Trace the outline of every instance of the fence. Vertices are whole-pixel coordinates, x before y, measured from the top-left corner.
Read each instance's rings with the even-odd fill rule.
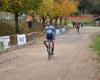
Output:
[[[63,28],[56,29],[56,36],[58,36],[66,32],[70,29],[72,28],[70,26],[66,26]]]
[[[36,35],[37,33],[35,32],[31,32],[31,33],[24,35],[26,34],[20,34],[8,36],[0,37],[0,53],[7,52],[17,49],[22,48],[27,46],[36,44]],[[58,36],[63,33],[66,32],[71,28],[69,27],[66,27],[62,28],[56,29],[56,36]]]
[[[25,47],[29,45],[33,45],[36,44],[36,38],[35,33],[31,32],[33,33],[25,34],[27,35],[23,34],[20,34],[16,35],[6,36],[0,37],[0,53],[7,52],[17,49]],[[3,39],[7,37],[8,37],[9,37],[8,40],[9,40],[7,43],[7,39]],[[6,49],[5,47],[6,45]],[[5,43],[6,43],[6,44],[5,45]],[[8,46],[9,46],[9,47],[8,48]]]

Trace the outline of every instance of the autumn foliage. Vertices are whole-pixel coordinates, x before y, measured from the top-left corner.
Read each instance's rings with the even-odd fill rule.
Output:
[[[65,18],[75,12],[77,12],[78,1],[66,0],[43,0],[42,4],[38,10],[38,13],[41,17],[43,22],[45,22],[46,18],[48,18],[48,16],[51,20],[56,18],[56,20],[61,17],[65,17]]]
[[[42,20],[43,26],[48,18],[49,18],[51,23],[53,22],[51,21],[55,19],[55,23],[57,24],[57,22],[58,18],[62,18],[62,17],[66,19],[66,17],[67,17],[78,10],[77,9],[78,4],[77,0],[1,0],[0,5],[0,11],[10,12],[11,13],[15,15],[15,21],[16,29],[16,33],[20,32],[19,31],[19,27],[18,22],[19,22],[18,17],[23,13],[30,14],[34,15],[32,14],[36,14],[37,15],[33,17],[35,18],[38,14],[39,18]]]

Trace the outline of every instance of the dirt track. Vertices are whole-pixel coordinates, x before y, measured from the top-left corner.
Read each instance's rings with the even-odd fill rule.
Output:
[[[46,49],[42,43],[44,41],[38,41],[38,44],[25,48],[11,52],[5,54],[1,54],[0,57],[0,80],[100,80],[100,69],[99,65],[100,65],[95,58],[95,55],[92,54],[91,50],[89,50],[90,37],[89,36],[95,32],[96,32],[100,31],[100,28],[94,27],[86,27],[82,29],[81,28],[81,32],[79,36],[76,32],[76,30],[72,30],[69,32],[57,37],[56,40],[55,55],[51,61],[48,61]]]

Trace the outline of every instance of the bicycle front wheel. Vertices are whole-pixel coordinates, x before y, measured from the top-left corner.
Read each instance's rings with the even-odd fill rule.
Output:
[[[51,52],[50,48],[51,50],[50,44],[48,47],[48,59],[51,60],[52,56]]]

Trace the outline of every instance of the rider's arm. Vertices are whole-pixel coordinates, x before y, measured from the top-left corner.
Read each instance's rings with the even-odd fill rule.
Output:
[[[46,29],[46,28],[45,26],[43,33],[44,33],[44,37],[43,35],[44,39],[47,34]]]

